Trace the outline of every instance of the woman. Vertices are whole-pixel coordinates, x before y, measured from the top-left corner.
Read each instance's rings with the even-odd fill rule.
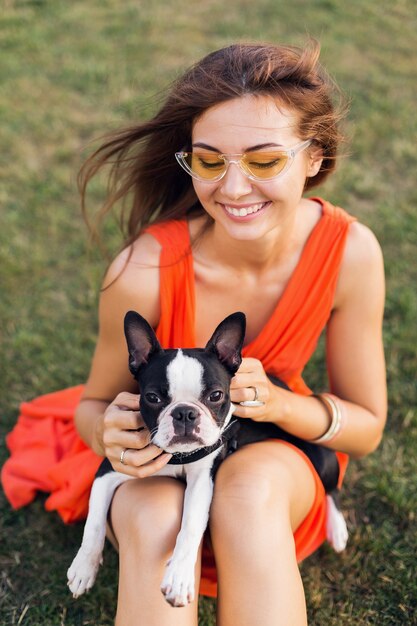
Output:
[[[341,113],[333,103],[334,86],[318,63],[318,45],[302,50],[288,46],[234,45],[208,55],[175,83],[164,105],[153,119],[110,138],[89,160],[83,170],[82,189],[102,165],[113,162],[111,193],[103,213],[117,200],[129,198],[128,239],[106,274],[100,304],[100,331],[90,374],[75,419],[80,436],[96,453],[107,456],[116,470],[138,478],[122,485],[113,498],[109,532],[117,542],[120,556],[120,580],[116,623],[123,626],[146,624],[191,626],[197,623],[197,605],[172,610],[159,591],[164,566],[172,551],[180,523],[184,487],[179,481],[153,476],[171,457],[149,443],[138,409],[137,390],[128,370],[122,319],[126,311],[133,308],[149,320],[164,346],[204,346],[218,322],[237,309],[246,313],[248,324],[243,364],[232,381],[231,397],[239,417],[274,422],[289,432],[306,440],[318,440],[332,428],[328,402],[313,396],[301,379],[301,372],[312,353],[322,329],[326,329],[326,356],[332,399],[344,417],[335,434],[323,438],[327,447],[358,458],[375,450],[381,438],[386,414],[385,370],[381,334],[384,294],[383,264],[379,245],[371,232],[341,210],[317,198],[303,198],[303,193],[321,182],[333,171],[340,135],[337,126]],[[324,495],[309,461],[293,447],[276,440],[249,445],[227,458],[217,474],[209,525],[218,581],[218,625],[299,625],[307,623],[303,588],[297,562],[322,542]],[[275,373],[289,385],[294,393],[272,386],[265,372]],[[254,390],[263,403],[262,407],[241,407],[238,402],[254,399]],[[344,468],[347,457],[339,454]]]

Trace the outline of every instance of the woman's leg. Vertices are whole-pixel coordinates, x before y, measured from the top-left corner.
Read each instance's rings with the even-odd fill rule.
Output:
[[[304,591],[296,559],[293,532],[308,514],[315,497],[315,483],[309,467],[300,455],[288,446],[274,441],[267,441],[246,446],[225,460],[217,473],[210,522],[211,536],[216,562],[219,588],[218,597],[218,626],[258,626],[305,626],[307,622]]]
[[[119,588],[116,626],[197,626],[197,600],[183,608],[173,608],[165,600],[160,590],[166,563],[171,556],[180,527],[183,506],[184,486],[181,482],[171,478],[153,477],[147,479],[127,481],[117,490],[113,499],[111,511],[111,522],[119,547]],[[200,578],[200,564],[198,564],[196,574],[197,586]]]

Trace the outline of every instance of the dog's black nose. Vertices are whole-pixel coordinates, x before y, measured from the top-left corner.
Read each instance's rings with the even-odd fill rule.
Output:
[[[172,410],[171,414],[173,418],[179,422],[187,423],[191,423],[195,421],[198,417],[198,410],[188,405],[178,405]]]

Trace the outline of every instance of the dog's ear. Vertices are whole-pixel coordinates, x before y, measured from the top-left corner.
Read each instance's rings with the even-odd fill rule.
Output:
[[[241,354],[246,328],[246,318],[243,313],[237,312],[227,317],[219,324],[204,349],[209,352],[214,352],[220,360],[232,374],[235,374],[241,364],[242,358]]]
[[[134,377],[136,376],[140,367],[147,363],[152,354],[159,351],[163,351],[152,328],[146,320],[141,315],[134,311],[130,311],[126,313],[124,320],[124,330],[127,342],[129,357],[129,368]]]

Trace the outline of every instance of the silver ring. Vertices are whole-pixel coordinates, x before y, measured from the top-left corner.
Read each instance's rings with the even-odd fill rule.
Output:
[[[252,386],[248,388],[255,390],[255,396],[253,400],[243,401],[239,403],[241,406],[246,407],[257,407],[264,406],[265,402],[260,401],[258,398],[258,392],[257,387]]]
[[[120,455],[120,463],[125,465],[126,464],[124,460],[124,456],[127,450],[128,449],[123,449]]]

